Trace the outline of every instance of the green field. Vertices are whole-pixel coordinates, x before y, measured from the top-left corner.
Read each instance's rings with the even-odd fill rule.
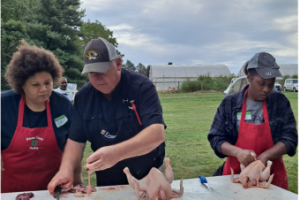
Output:
[[[161,94],[159,95],[163,109],[163,115],[167,128],[165,132],[166,138],[166,157],[170,157],[172,167],[175,175],[175,179],[179,179],[183,176],[185,179],[192,178],[196,178],[200,175],[210,177],[215,171],[225,160],[217,157],[211,148],[207,139],[207,135],[213,120],[216,110],[223,98],[223,92],[216,92],[214,93],[189,93],[167,94]],[[289,185],[289,190],[298,194],[298,152],[294,157],[284,156],[284,160],[288,175]],[[298,93],[284,92],[284,93],[290,101],[296,120],[298,116]],[[91,154],[90,144],[87,144],[84,156],[84,163],[86,157]],[[93,174],[91,181],[93,185],[96,185],[95,174]],[[83,175],[85,184],[87,184],[87,175],[85,171]]]

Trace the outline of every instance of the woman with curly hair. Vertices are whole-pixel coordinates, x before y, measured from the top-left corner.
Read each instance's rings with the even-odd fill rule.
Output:
[[[72,106],[69,100],[64,96],[56,92],[52,92],[53,84],[58,82],[64,70],[55,58],[54,54],[44,49],[29,45],[24,41],[22,41],[6,70],[5,78],[12,89],[1,93],[1,152],[2,156],[1,161],[2,166],[1,189],[1,193],[23,191],[46,190],[48,184],[59,169],[65,144],[68,137],[71,115]],[[74,175],[74,184],[82,183],[81,169],[81,165],[76,168],[77,169]]]

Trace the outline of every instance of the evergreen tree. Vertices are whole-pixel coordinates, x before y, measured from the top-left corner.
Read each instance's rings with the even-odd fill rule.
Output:
[[[139,63],[136,67],[136,68],[140,74],[141,74],[148,77],[147,74],[147,70],[145,66],[143,64]]]
[[[39,0],[2,0],[1,5],[1,91],[9,90],[10,89],[5,80],[4,77],[7,65],[8,65],[12,57],[13,53],[17,51],[17,47],[22,39],[24,39],[28,42],[30,42],[30,39],[27,33],[26,24],[26,17],[32,13],[32,9],[39,6]]]
[[[40,1],[41,0],[2,0],[1,3],[1,18],[3,21],[1,22],[6,22],[10,20],[21,21],[25,21],[27,16],[31,14],[32,13],[32,9],[38,6]]]
[[[125,66],[126,64],[126,69],[131,71],[135,71],[136,69],[133,63],[129,60],[127,60]]]
[[[146,75],[149,79],[150,73],[150,65],[148,65],[147,68],[147,75]]]
[[[68,79],[68,82],[77,83],[80,88],[87,80],[87,76],[81,76],[81,72],[83,67],[82,50],[78,41],[78,36],[79,32],[76,27],[80,27],[82,23],[81,19],[84,15],[85,10],[78,11],[80,4],[79,0],[40,0],[40,6],[35,9],[30,21],[27,25],[28,30],[28,34],[31,39],[30,43],[49,50],[53,52],[60,63],[65,70],[64,76]]]
[[[80,34],[81,38],[78,42],[82,44],[80,45],[84,48],[90,40],[99,37],[101,37],[105,39],[109,42],[116,47],[118,46],[117,39],[113,37],[113,32],[111,31],[103,25],[97,20],[94,22],[90,22],[90,20],[86,21],[88,22],[84,22],[80,29]],[[118,56],[122,58],[124,55],[125,54],[121,54],[117,49]]]
[[[26,28],[25,27],[21,21],[16,21],[11,19],[7,22],[3,22],[1,19],[1,91],[9,90],[10,89],[5,80],[4,77],[7,65],[9,64],[12,57],[13,53],[17,51],[17,47],[22,39],[29,40],[29,38],[26,32]]]

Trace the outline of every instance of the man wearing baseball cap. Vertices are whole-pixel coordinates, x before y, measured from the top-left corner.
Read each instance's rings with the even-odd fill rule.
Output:
[[[295,155],[298,142],[296,123],[289,101],[284,94],[273,91],[276,76],[277,77],[282,77],[275,59],[271,54],[264,52],[258,52],[244,65],[244,70],[249,84],[241,91],[235,94],[227,96],[221,103],[216,113],[210,130],[208,135],[208,139],[216,155],[221,158],[227,157],[226,162],[216,171],[214,175],[227,175],[231,174],[231,167],[236,175],[241,172],[241,165],[245,167],[255,160],[259,160],[266,166],[271,164],[271,174],[274,174],[273,179],[260,180],[260,186],[267,187],[268,182],[288,190],[288,180],[286,170],[282,158],[283,155],[287,154],[291,156]],[[258,184],[249,179],[246,183],[243,183],[244,187],[255,186]]]
[[[161,168],[165,154],[164,131],[165,126],[162,114],[162,108],[155,88],[152,82],[146,77],[137,73],[122,69],[122,60],[117,54],[115,47],[103,38],[98,38],[90,40],[85,49],[83,57],[84,61],[83,75],[87,72],[90,82],[83,86],[75,96],[75,100],[69,138],[66,145],[60,170],[48,185],[49,193],[53,193],[54,187],[63,183],[63,188],[70,188],[73,183],[73,176],[75,167],[81,162],[85,146],[87,141],[91,142],[91,147],[94,152],[86,160],[86,167],[89,173],[96,172],[97,180],[97,186],[128,184],[126,176],[123,172],[124,167],[128,167],[135,178],[140,179],[147,175],[152,167]]]

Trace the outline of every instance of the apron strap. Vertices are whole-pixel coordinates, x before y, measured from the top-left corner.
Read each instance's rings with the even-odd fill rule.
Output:
[[[268,115],[267,106],[266,100],[264,100],[263,105],[263,116],[266,124],[267,122],[269,125],[269,119]]]
[[[20,101],[19,105],[18,120],[17,124],[17,128],[21,128],[23,125],[24,107],[25,109],[25,95],[23,94]]]
[[[241,121],[244,122],[245,121],[246,109],[247,105],[246,107],[246,98],[248,90],[247,88],[244,95],[243,106],[242,106]]]
[[[46,101],[47,118],[48,126],[48,127],[52,127],[52,120],[51,116],[50,103],[48,98]]]

